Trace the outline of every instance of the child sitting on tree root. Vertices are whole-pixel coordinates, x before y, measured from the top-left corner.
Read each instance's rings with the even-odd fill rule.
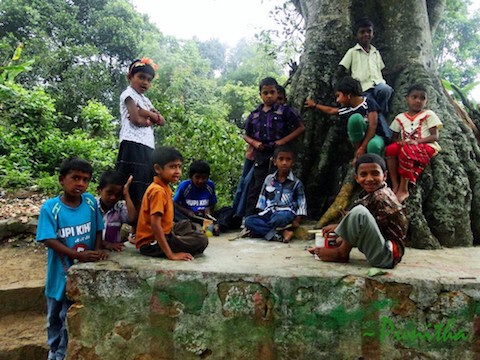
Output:
[[[378,111],[378,104],[373,100],[363,96],[359,82],[351,77],[344,77],[339,83],[336,88],[336,94],[337,101],[341,106],[340,108],[328,106],[316,103],[311,99],[307,99],[305,103],[305,108],[315,108],[329,115],[338,115],[341,121],[341,125],[347,128],[348,138],[353,145],[355,150],[353,162],[366,152],[382,155],[385,147],[385,139],[386,135],[384,131],[386,124],[379,124]]]
[[[339,224],[332,224],[323,228],[324,235],[334,231],[339,237],[336,242],[341,245],[332,248],[324,247],[310,248],[308,251],[317,255],[323,262],[348,262],[350,253],[353,246],[357,246],[360,251],[365,254],[368,262],[371,266],[383,268],[392,268],[401,261],[404,251],[404,241],[406,237],[408,223],[401,204],[397,200],[395,195],[386,184],[386,165],[384,159],[375,154],[364,154],[355,162],[355,180],[362,187],[363,191],[360,195],[359,204],[352,209]]]
[[[427,100],[427,91],[425,87],[420,85],[412,85],[407,92],[406,99],[408,107],[408,111],[397,115],[389,127],[394,131],[393,140],[394,142],[386,148],[386,156],[388,169],[392,184],[392,189],[401,204],[409,196],[408,183],[415,184],[419,176],[423,171],[432,157],[436,155],[441,149],[439,145],[436,141],[438,137],[438,129],[442,127],[442,123],[436,114],[430,110],[424,110]]]

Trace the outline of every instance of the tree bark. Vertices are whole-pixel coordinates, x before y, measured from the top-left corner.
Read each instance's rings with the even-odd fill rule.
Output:
[[[295,6],[304,18],[306,30],[304,48],[297,71],[294,76],[289,94],[294,106],[301,109],[307,96],[327,105],[334,104],[335,75],[339,62],[347,50],[355,44],[353,25],[359,18],[368,17],[373,21],[375,35],[372,42],[381,52],[388,70],[400,65],[405,66],[401,72],[387,81],[395,90],[387,120],[391,122],[396,114],[406,111],[405,94],[407,88],[414,83],[421,83],[428,88],[428,107],[437,113],[443,123],[439,140],[442,150],[431,162],[422,175],[405,203],[410,222],[409,243],[412,247],[434,249],[443,246],[469,246],[480,241],[480,168],[478,164],[480,149],[471,129],[457,114],[442,86],[437,74],[433,56],[431,32],[438,22],[446,0],[334,0],[294,0]],[[329,208],[342,187],[352,183],[351,161],[354,153],[346,134],[335,130],[335,117],[331,118],[318,111],[308,110],[303,112],[306,130],[298,163],[300,177],[304,180],[309,201],[309,211],[312,216],[318,218]],[[357,188],[351,194],[350,203],[358,192]]]

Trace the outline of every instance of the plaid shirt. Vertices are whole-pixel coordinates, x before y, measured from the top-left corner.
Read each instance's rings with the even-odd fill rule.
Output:
[[[101,206],[100,197],[97,200],[98,207],[102,215],[105,227],[103,230],[103,240],[110,243],[121,243],[121,228],[123,223],[128,223],[128,212],[125,200],[118,201],[110,210],[104,211]]]
[[[394,242],[398,250],[398,257],[395,259],[396,263],[400,260],[404,253],[405,249],[404,240],[405,242],[408,225],[408,221],[403,211],[403,207],[398,201],[392,190],[385,184],[373,193],[367,193],[363,191],[360,195],[360,198],[357,203],[364,205],[374,217],[381,232],[385,239]]]
[[[283,138],[299,127],[301,119],[298,113],[289,106],[275,104],[266,112],[263,111],[263,104],[257,107],[248,117],[245,123],[244,128],[248,136],[263,143],[268,147],[273,148],[275,141]]]
[[[259,210],[264,210],[258,214],[262,215],[270,211],[274,212],[277,211],[285,210],[293,212],[297,216],[307,216],[307,207],[304,189],[302,182],[294,176],[291,170],[286,180],[282,183],[278,181],[276,172],[267,176],[264,182],[261,193],[256,206]]]

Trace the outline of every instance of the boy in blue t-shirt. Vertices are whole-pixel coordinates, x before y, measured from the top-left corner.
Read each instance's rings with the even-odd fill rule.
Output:
[[[36,240],[45,244],[48,248],[47,276],[45,291],[48,309],[47,322],[47,331],[49,349],[48,360],[63,360],[66,355],[68,337],[65,320],[67,311],[72,303],[66,296],[66,281],[68,269],[75,261],[88,262],[102,260],[107,258],[107,254],[100,250],[104,224],[95,199],[91,194],[85,193],[91,178],[93,170],[91,165],[86,160],[73,157],[63,161],[60,170],[59,181],[64,191],[63,195],[47,200],[41,209],[38,223]]]
[[[206,161],[196,160],[190,165],[189,172],[189,179],[181,182],[174,196],[175,214],[175,221],[186,219],[196,222],[200,222],[197,217],[201,217],[205,218],[213,214],[214,208],[217,202],[214,183],[209,179],[210,173],[210,166]]]

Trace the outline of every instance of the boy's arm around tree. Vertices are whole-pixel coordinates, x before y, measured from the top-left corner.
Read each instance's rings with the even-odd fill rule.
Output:
[[[339,109],[339,108],[320,104],[315,102],[314,100],[308,98],[305,102],[304,107],[308,109],[309,108],[314,108],[319,110],[329,115],[338,115]]]

